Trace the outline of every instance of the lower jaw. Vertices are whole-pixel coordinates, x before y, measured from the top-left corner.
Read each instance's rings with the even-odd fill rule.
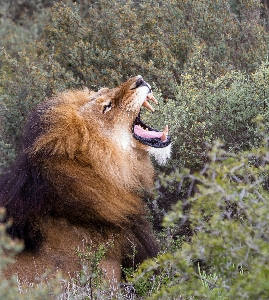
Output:
[[[136,118],[134,124],[133,122],[132,130],[134,138],[140,142],[141,143],[154,148],[164,148],[171,144],[171,138],[168,134],[165,141],[162,141],[161,138],[146,138],[136,134],[134,131],[134,129],[135,125],[139,125],[143,128],[150,131],[154,131],[157,132],[157,131],[143,123],[140,118],[140,113]]]

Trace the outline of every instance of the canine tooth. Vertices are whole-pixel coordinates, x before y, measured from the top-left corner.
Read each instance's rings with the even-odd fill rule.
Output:
[[[161,139],[163,142],[166,141],[168,133],[168,125],[166,125],[164,129],[163,133],[161,137]]]
[[[155,97],[154,97],[152,93],[151,93],[147,95],[147,98],[156,104],[158,104],[158,102]]]
[[[154,109],[146,99],[143,104],[143,106],[152,111],[153,113],[154,111]]]
[[[168,135],[168,125],[166,125],[163,132],[167,135]]]
[[[163,132],[162,136],[161,137],[161,141],[164,141],[162,142],[166,141],[167,137],[165,133]]]

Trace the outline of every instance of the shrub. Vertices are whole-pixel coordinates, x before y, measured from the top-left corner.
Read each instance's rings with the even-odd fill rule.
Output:
[[[8,1],[0,0],[1,11],[0,14],[0,33],[1,35],[0,48],[4,47],[9,53],[16,57],[19,51],[28,51],[29,54],[34,55],[33,42],[41,37],[44,24],[49,20],[49,10],[45,8],[50,4],[52,5],[52,1],[48,0],[18,0]]]
[[[208,161],[207,152],[211,143],[218,138],[225,142],[224,149],[232,152],[243,151],[259,146],[260,140],[256,124],[252,120],[258,115],[262,115],[266,126],[268,126],[268,98],[269,70],[267,62],[263,63],[257,71],[250,75],[237,71],[230,72],[212,81],[208,79],[211,69],[211,64],[203,58],[201,52],[203,48],[197,48],[194,62],[203,62],[203,71],[209,69],[204,75],[199,74],[200,70],[189,68],[182,76],[182,83],[178,86],[176,100],[159,101],[159,107],[154,114],[145,111],[143,117],[145,122],[156,128],[162,129],[165,124],[169,124],[173,145],[172,158],[166,166],[161,168],[157,167],[159,171],[168,174],[175,168],[181,169],[188,168],[193,172],[201,170]],[[183,198],[191,195],[192,191],[187,183],[183,182],[179,193],[176,185],[171,185],[161,188],[162,196],[151,204],[156,228],[160,228],[161,218],[170,210],[171,206],[179,197]],[[179,229],[182,235],[189,235],[189,227]],[[155,88],[156,99],[162,99],[162,94]]]
[[[60,2],[54,5],[52,23],[45,28],[43,43],[39,46],[42,53],[49,52],[54,46],[55,52],[55,59],[63,66],[74,73],[84,84],[98,86],[102,85],[112,86],[135,74],[142,74],[150,81],[154,81],[165,92],[164,96],[173,96],[175,85],[180,83],[182,71],[191,56],[196,43],[204,43],[204,53],[214,68],[211,74],[215,78],[231,69],[250,71],[255,70],[266,57],[268,36],[259,13],[260,9],[259,1],[249,0],[246,6],[237,4],[237,10],[240,14],[240,18],[232,11],[228,1],[213,2],[204,0],[196,1],[164,1],[140,2],[134,5],[133,1],[99,0],[97,5],[92,5],[82,20],[78,6],[69,7]],[[251,19],[251,27],[245,21]]]
[[[39,53],[45,54],[54,48],[55,58],[61,65],[72,72],[76,78],[80,79],[82,83],[91,86],[115,86],[129,77],[136,74],[141,74],[149,79],[156,79],[158,83],[162,82],[164,87],[171,90],[174,82],[172,69],[176,69],[186,59],[187,45],[189,37],[186,30],[182,30],[181,21],[182,13],[176,2],[160,7],[157,2],[152,5],[146,2],[135,6],[132,1],[118,1],[112,0],[108,1],[100,0],[97,7],[92,5],[85,20],[80,17],[78,7],[69,7],[61,3],[56,4],[53,9],[52,23],[45,28],[43,43],[40,44]],[[170,24],[171,17],[178,20],[178,26],[172,28]],[[182,40],[175,37],[179,34],[184,37]],[[171,40],[170,36],[174,36]]]
[[[233,71],[219,77],[212,82],[207,76],[210,76],[211,66],[201,55],[202,48],[199,48],[194,62],[204,62],[204,70],[208,70],[203,76],[198,69],[188,68],[182,76],[182,82],[177,89],[176,101],[170,100],[166,102],[161,101],[158,110],[158,119],[155,119],[155,115],[147,112],[143,115],[146,121],[154,126],[160,128],[166,123],[170,125],[170,131],[173,138],[173,156],[170,164],[170,168],[174,165],[180,168],[186,167],[194,171],[201,169],[203,165],[207,162],[207,145],[211,143],[216,139],[220,139],[225,142],[225,149],[233,152],[245,150],[259,146],[259,139],[257,133],[257,127],[253,120],[257,115],[262,115],[267,126],[268,123],[267,102],[269,78],[269,67],[267,62],[262,64],[256,72],[250,75],[237,71]],[[162,96],[157,93],[157,98]]]
[[[141,282],[148,282],[156,277],[155,269],[169,277],[170,278],[150,295],[151,299],[172,299],[180,297],[184,299],[267,299],[269,295],[267,283],[268,279],[268,255],[269,251],[268,234],[269,199],[268,194],[264,189],[264,185],[268,172],[268,139],[266,136],[260,147],[252,150],[235,154],[224,150],[219,142],[215,142],[209,154],[210,163],[206,164],[201,172],[192,174],[187,171],[180,173],[176,172],[166,177],[164,181],[168,184],[173,181],[180,182],[187,179],[198,183],[195,194],[191,197],[178,202],[170,213],[165,216],[164,223],[165,227],[174,226],[179,223],[190,222],[193,233],[191,242],[185,241],[180,249],[172,253],[164,253],[155,260],[151,260],[143,264],[134,279],[135,284],[141,285]],[[188,203],[190,208],[188,214],[184,212],[183,207]]]
[[[36,105],[46,98],[50,96],[57,91],[71,87],[71,86],[74,81],[73,77],[64,69],[60,65],[53,61],[53,53],[44,59],[41,65],[34,61],[30,61],[25,52],[19,53],[19,58],[11,58],[6,52],[2,52],[2,60],[5,64],[5,68],[2,69],[2,79],[1,83],[2,87],[6,92],[2,94],[0,103],[3,114],[2,118],[4,125],[2,135],[6,141],[16,146],[18,145],[18,140],[21,134],[22,126],[30,110]]]

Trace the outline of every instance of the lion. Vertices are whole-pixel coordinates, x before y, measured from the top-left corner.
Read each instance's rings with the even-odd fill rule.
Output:
[[[140,118],[141,106],[154,110],[150,102],[158,103],[152,94],[150,85],[140,76],[135,76],[114,89],[102,88],[96,92],[86,89],[64,91],[44,101],[28,117],[23,132],[20,151],[14,164],[0,179],[0,206],[6,209],[6,218],[12,220],[12,226],[7,230],[10,236],[24,241],[24,250],[16,256],[16,261],[6,272],[34,282],[36,277],[48,269],[54,272],[59,270],[64,274],[74,276],[80,268],[80,264],[76,249],[86,245],[98,246],[113,241],[113,245],[102,260],[100,266],[104,271],[108,280],[121,280],[121,268],[135,267],[144,260],[158,255],[159,247],[148,220],[143,199],[144,193],[152,189],[154,182],[154,170],[150,157],[151,153],[162,164],[169,158],[171,146],[171,138],[168,134],[168,126],[161,132],[147,126]]]

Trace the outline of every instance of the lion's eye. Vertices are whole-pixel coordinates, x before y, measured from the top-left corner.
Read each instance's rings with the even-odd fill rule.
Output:
[[[109,109],[110,111],[112,107],[112,103],[111,100],[108,104],[104,105],[103,110],[103,114],[109,111]]]

